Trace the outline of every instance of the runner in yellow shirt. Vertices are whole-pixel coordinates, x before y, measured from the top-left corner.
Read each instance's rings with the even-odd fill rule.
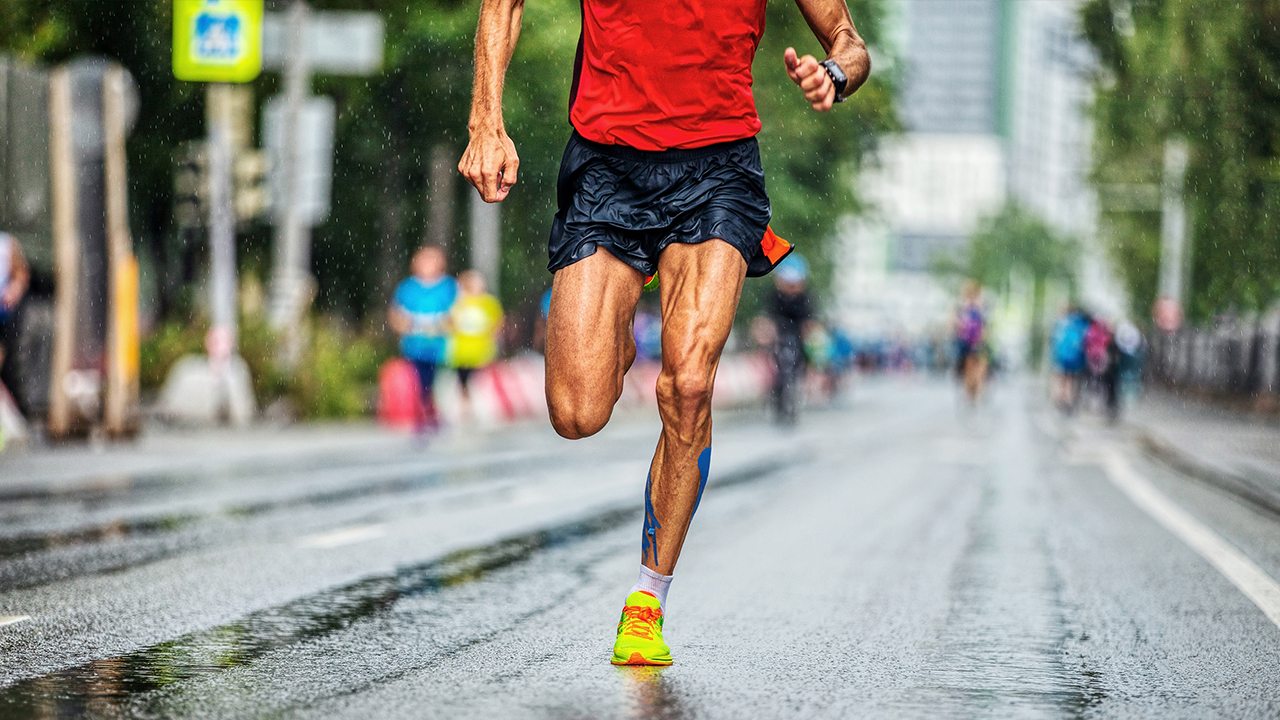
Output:
[[[449,349],[450,364],[456,368],[465,410],[470,415],[469,381],[474,371],[490,364],[498,354],[497,336],[502,326],[503,310],[497,298],[487,292],[485,278],[476,270],[469,270],[460,274],[458,278],[460,293],[451,310],[451,317],[454,330]]]

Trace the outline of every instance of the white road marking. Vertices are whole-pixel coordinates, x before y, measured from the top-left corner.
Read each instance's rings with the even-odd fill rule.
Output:
[[[0,627],[14,624],[29,620],[32,618],[26,615],[0,615]]]
[[[1280,584],[1234,546],[1176,504],[1136,471],[1117,450],[1108,453],[1102,463],[1111,482],[1131,499],[1136,505],[1205,559],[1252,601],[1273,623],[1280,627]]]
[[[346,527],[332,531],[305,536],[298,539],[297,545],[304,548],[325,549],[330,549],[381,538],[386,535],[386,524],[371,524]]]

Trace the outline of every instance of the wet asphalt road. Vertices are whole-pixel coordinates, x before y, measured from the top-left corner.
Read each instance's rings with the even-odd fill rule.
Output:
[[[1144,459],[1123,427],[1111,430],[1087,415],[1067,422],[1046,410],[1034,383],[1003,385],[978,412],[959,411],[951,387],[933,380],[867,382],[838,407],[809,412],[795,431],[780,433],[754,412],[721,413],[715,433],[711,483],[689,536],[668,603],[666,634],[677,664],[665,669],[614,668],[607,663],[618,611],[638,565],[641,490],[657,427],[652,417],[623,417],[594,439],[569,444],[539,425],[441,441],[428,449],[366,429],[310,431],[100,453],[73,451],[0,464],[0,614],[31,617],[0,629],[0,717],[612,718],[869,717],[1280,717],[1280,629],[1221,572],[1122,493],[1104,467],[1111,457],[1245,555],[1270,578],[1280,578],[1280,518]]]

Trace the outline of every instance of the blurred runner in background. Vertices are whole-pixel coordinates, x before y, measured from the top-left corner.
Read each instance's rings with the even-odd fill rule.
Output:
[[[957,361],[956,368],[968,401],[972,407],[977,404],[983,393],[989,366],[987,344],[987,324],[982,302],[982,293],[980,285],[972,279],[965,283],[955,321],[955,330]]]
[[[1121,397],[1130,397],[1137,393],[1140,382],[1141,372],[1145,351],[1145,341],[1139,329],[1132,323],[1127,320],[1122,320],[1118,323],[1115,335],[1117,349],[1119,353],[1118,370]]]
[[[397,288],[388,315],[389,326],[401,336],[400,346],[402,355],[413,364],[418,373],[423,404],[426,414],[423,426],[418,429],[420,433],[434,432],[439,426],[439,419],[434,400],[433,389],[436,367],[446,360],[447,340],[451,328],[450,313],[458,293],[456,281],[446,274],[447,260],[441,247],[427,245],[418,249],[413,256],[411,263],[412,276],[403,281]]]
[[[547,289],[542,295],[539,302],[539,313],[535,321],[533,337],[533,347],[535,351],[545,355],[547,321],[549,316],[552,292],[552,289]]]
[[[20,245],[12,235],[0,231],[0,402],[9,406],[0,410],[21,414],[11,393],[17,388],[16,363],[5,361],[16,352],[20,322],[20,308],[30,282],[29,269]],[[4,447],[6,440],[3,430],[4,423],[0,421],[0,450]]]
[[[1090,383],[1103,398],[1106,412],[1110,420],[1115,421],[1118,416],[1118,350],[1115,345],[1114,336],[1110,326],[1100,317],[1094,316],[1085,333],[1085,350],[1086,366],[1090,379]]]
[[[775,372],[772,390],[772,398],[775,421],[784,424],[794,424],[797,420],[799,403],[803,392],[806,363],[804,348],[804,335],[806,327],[813,319],[812,301],[807,286],[809,271],[807,262],[798,253],[793,253],[776,266],[773,274],[775,287],[769,301],[768,310],[776,329],[773,354]]]
[[[819,389],[825,402],[830,402],[834,394],[833,367],[833,347],[831,335],[827,329],[821,322],[814,320],[809,323],[802,334],[804,352],[808,367],[816,377]]]
[[[464,417],[471,419],[470,379],[474,371],[488,366],[497,356],[499,348],[497,339],[503,323],[503,311],[499,300],[487,291],[486,282],[482,274],[474,270],[468,270],[458,276],[459,295],[450,312],[453,332],[450,343],[449,362],[456,369],[463,405]]]
[[[652,362],[661,360],[662,346],[661,342],[662,324],[660,314],[642,305],[637,310],[633,323],[633,334],[635,339],[637,355],[637,360]]]
[[[831,360],[829,372],[829,390],[832,398],[841,393],[846,384],[846,378],[854,367],[856,360],[856,347],[853,340],[846,331],[834,326],[829,329],[831,343]]]
[[[1055,325],[1052,337],[1053,360],[1059,372],[1054,393],[1055,404],[1064,412],[1069,413],[1075,410],[1079,393],[1079,385],[1086,367],[1085,346],[1085,337],[1091,322],[1089,317],[1075,305],[1069,305]]]
[[[15,237],[5,232],[0,232],[0,380],[6,388],[13,389],[16,379],[13,375],[13,363],[5,361],[16,351],[17,337],[20,325],[20,308],[30,283],[30,273],[21,246]]]

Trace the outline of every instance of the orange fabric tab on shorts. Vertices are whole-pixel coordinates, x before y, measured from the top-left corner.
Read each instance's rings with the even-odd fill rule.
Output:
[[[771,263],[777,264],[788,253],[791,248],[790,242],[776,235],[770,226],[766,226],[766,230],[760,244],[765,255]]]

